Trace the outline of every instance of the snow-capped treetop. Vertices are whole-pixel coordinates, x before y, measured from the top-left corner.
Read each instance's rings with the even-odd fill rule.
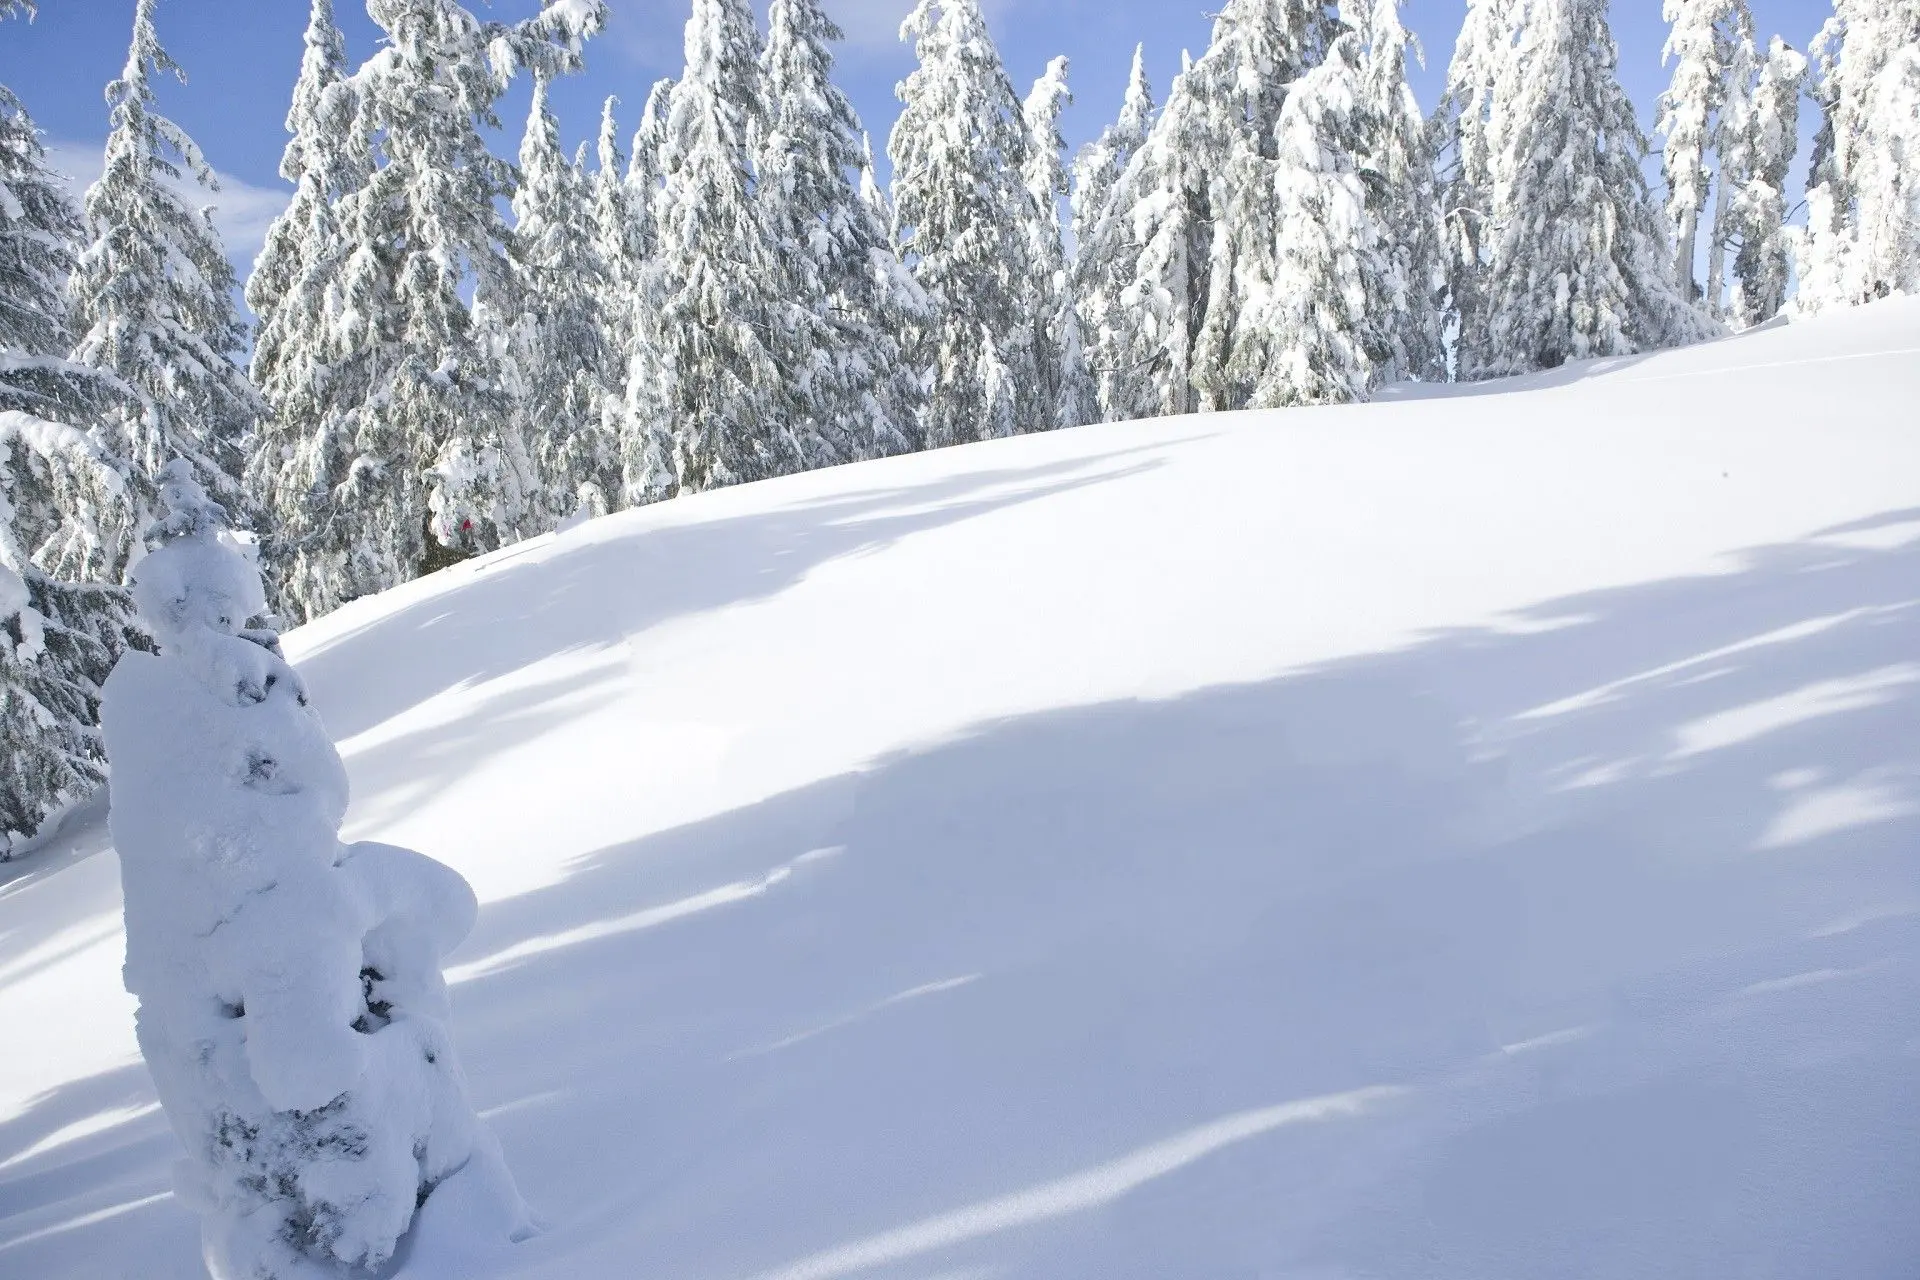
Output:
[[[332,0],[310,0],[309,22],[303,37],[303,56],[285,123],[289,136],[280,167],[280,175],[296,185],[309,168],[321,163],[329,153],[314,135],[324,120],[323,103],[327,91],[346,76],[345,39],[335,20]]]
[[[1071,202],[1073,235],[1083,262],[1088,254],[1088,242],[1126,165],[1144,143],[1152,123],[1155,105],[1144,65],[1144,45],[1136,45],[1128,82],[1118,117],[1094,141],[1086,145],[1075,159]]]
[[[77,329],[76,360],[111,373],[140,392],[141,406],[110,415],[108,448],[131,464],[136,481],[155,484],[161,468],[176,456],[189,459],[203,483],[233,505],[242,501],[239,480],[245,442],[266,408],[236,363],[246,336],[232,299],[236,280],[208,211],[191,207],[172,184],[186,175],[210,191],[219,188],[210,166],[186,132],[155,111],[154,74],[184,75],[158,41],[153,22],[156,0],[138,0],[126,67],[107,89],[110,125],[102,176],[87,192],[84,208],[92,242],[79,259],[71,283]]]
[[[1068,82],[1069,61],[1063,55],[1051,60],[1023,103],[1022,110],[1028,133],[1029,145],[1023,176],[1029,194],[1059,230],[1058,201],[1069,192],[1068,174],[1063,159],[1066,145],[1060,129],[1060,119],[1065,107],[1072,103],[1073,95]]]
[[[1291,83],[1321,60],[1340,25],[1326,0],[1229,0],[1215,17],[1209,46],[1194,68],[1193,87],[1207,99],[1214,128],[1250,138],[1265,157],[1274,155],[1273,130]]]

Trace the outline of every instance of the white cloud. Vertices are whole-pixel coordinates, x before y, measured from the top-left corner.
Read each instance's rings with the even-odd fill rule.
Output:
[[[254,185],[231,175],[215,171],[220,190],[209,192],[185,181],[180,187],[196,205],[213,206],[215,223],[221,235],[227,254],[243,281],[260,249],[271,221],[286,207],[291,195],[284,189]],[[49,161],[55,170],[68,178],[77,202],[102,170],[104,143],[95,144],[55,141],[48,143]]]

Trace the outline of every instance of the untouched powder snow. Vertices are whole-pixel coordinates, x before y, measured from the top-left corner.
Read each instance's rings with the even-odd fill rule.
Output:
[[[1033,436],[796,477],[591,522],[345,608],[285,642],[346,762],[353,796],[342,838],[416,847],[467,876],[481,900],[477,930],[449,962],[454,1023],[473,1097],[548,1231],[520,1246],[400,1258],[397,1276],[718,1280],[1141,1280],[1909,1277],[1920,1254],[1920,380],[1920,302],[1892,302],[1687,350],[1355,408],[1143,422]],[[169,1191],[175,1148],[138,1057],[120,973],[119,876],[97,805],[0,888],[0,1276],[183,1280],[200,1275],[196,1221]],[[431,1198],[425,1216],[476,1211]]]

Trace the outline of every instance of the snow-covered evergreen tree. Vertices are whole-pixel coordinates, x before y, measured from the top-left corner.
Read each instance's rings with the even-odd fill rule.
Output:
[[[1243,258],[1242,305],[1224,375],[1236,385],[1250,388],[1246,403],[1257,408],[1347,402],[1365,398],[1377,374],[1373,340],[1385,321],[1375,315],[1370,286],[1388,277],[1383,252],[1386,238],[1370,207],[1368,186],[1359,169],[1369,122],[1357,34],[1337,38],[1321,64],[1293,81],[1276,126],[1277,155],[1271,167],[1272,205],[1278,212],[1272,252]]]
[[[279,172],[295,188],[287,208],[272,222],[245,287],[246,300],[256,319],[250,374],[271,411],[257,429],[246,464],[245,484],[262,517],[262,552],[276,609],[296,618],[309,617],[338,603],[327,562],[342,540],[334,531],[332,492],[326,480],[335,464],[334,453],[350,444],[344,421],[357,405],[354,379],[335,375],[334,327],[339,307],[337,285],[348,249],[334,202],[363,183],[373,162],[370,140],[356,133],[356,103],[346,79],[345,41],[335,21],[332,0],[311,0],[301,67],[286,120],[289,137]]]
[[[311,249],[319,266],[301,306],[326,308],[307,331],[324,341],[294,343],[287,373],[315,367],[320,395],[290,401],[299,411],[256,470],[277,472],[275,514],[288,523],[281,599],[296,616],[311,617],[359,595],[386,589],[430,567],[428,541],[460,551],[487,550],[545,525],[532,449],[517,433],[496,362],[476,331],[465,291],[496,297],[505,289],[507,227],[495,203],[512,193],[511,168],[487,151],[483,129],[498,126],[493,108],[511,73],[523,66],[555,75],[577,66],[583,41],[605,21],[601,0],[553,0],[535,17],[513,24],[481,20],[455,0],[369,0],[368,13],[387,38],[383,48],[346,80],[320,88],[321,128],[297,157],[340,186],[330,202],[328,234]],[[309,65],[324,63],[331,32],[309,30]]]
[[[1726,179],[1735,192],[1729,204],[1726,240],[1735,253],[1733,268],[1734,285],[1728,315],[1743,328],[1772,318],[1785,304],[1791,269],[1791,246],[1786,227],[1786,181],[1799,144],[1799,106],[1807,71],[1806,58],[1777,37],[1772,40],[1750,99],[1737,150],[1730,154]]]
[[[610,487],[599,495],[605,511],[625,504],[626,377],[635,338],[634,296],[647,252],[643,239],[645,228],[636,213],[633,196],[626,182],[626,159],[619,146],[615,111],[617,98],[605,99],[595,148],[596,166],[588,183],[591,202],[590,254],[600,270],[594,282],[594,305],[599,317],[612,381],[600,403],[599,429],[611,452]]]
[[[1280,112],[1294,82],[1322,60],[1339,23],[1321,0],[1231,0],[1216,17],[1208,52],[1194,66],[1190,80],[1203,105],[1203,162],[1209,176],[1208,205],[1214,228],[1209,243],[1206,305],[1193,348],[1192,381],[1202,410],[1238,409],[1249,404],[1256,384],[1249,364],[1234,359],[1235,352],[1262,339],[1247,332],[1247,309],[1262,302],[1250,292],[1278,276],[1279,225],[1285,214],[1274,177]]]
[[[1040,395],[1054,406],[1053,426],[1072,427],[1094,420],[1098,415],[1097,391],[1088,372],[1079,324],[1074,284],[1060,216],[1060,201],[1071,193],[1059,116],[1073,98],[1068,83],[1068,59],[1055,57],[1022,106],[1029,143],[1023,176],[1030,199],[1026,220],[1030,260],[1034,265],[1033,314],[1043,319],[1036,327],[1037,369],[1044,382]]]
[[[663,185],[658,200],[658,254],[650,269],[649,302],[636,354],[644,366],[631,376],[641,420],[656,419],[672,431],[674,490],[692,494],[786,471],[781,416],[781,376],[773,348],[778,270],[772,241],[753,195],[751,143],[765,122],[757,30],[747,0],[696,0],[685,31],[685,71],[669,95],[660,159]]]
[[[1032,308],[1037,271],[1025,233],[1031,198],[1022,180],[1029,148],[1022,110],[975,0],[921,0],[901,27],[902,38],[914,42],[918,65],[897,90],[904,106],[890,137],[896,244],[932,306],[910,330],[909,359],[931,378],[924,442],[934,448],[983,438],[999,429],[986,398],[989,386],[1003,386],[1011,397],[1013,430],[1021,432],[1051,429],[1057,408],[1045,393],[1050,381],[1041,375],[1042,320]],[[982,335],[994,337],[993,363],[1006,372],[991,377]]]
[[[1449,306],[1455,330],[1454,373],[1465,378],[1467,371],[1489,368],[1495,361],[1485,345],[1491,334],[1483,278],[1484,259],[1497,229],[1492,219],[1495,157],[1494,99],[1511,100],[1518,91],[1516,81],[1523,68],[1511,48],[1523,0],[1469,0],[1434,123],[1439,136]]]
[[[177,1193],[201,1214],[204,1255],[213,1276],[284,1280],[372,1274],[391,1259],[429,1197],[461,1200],[464,1220],[514,1240],[534,1229],[493,1140],[468,1105],[448,1026],[450,1011],[439,962],[472,928],[477,902],[457,873],[412,851],[376,844],[341,845],[337,833],[348,802],[345,769],[274,633],[251,625],[267,608],[259,573],[183,460],[162,473],[164,517],[148,534],[154,550],[137,564],[134,596],[161,652],[127,654],[106,684],[103,727],[113,770],[110,822],[123,878],[127,938],[126,987],[139,1000],[136,1033],[162,1104],[187,1156],[176,1168]]]
[[[843,36],[815,0],[773,0],[761,78],[772,113],[756,145],[757,202],[776,257],[775,293],[780,321],[774,331],[775,360],[782,374],[786,469],[797,470],[907,451],[917,439],[921,389],[901,354],[899,334],[925,304],[892,249],[890,227],[849,181],[848,174],[866,169],[865,138],[850,102],[832,82],[832,44]]]
[[[1165,106],[1118,182],[1094,236],[1111,265],[1102,269],[1118,297],[1094,332],[1094,364],[1101,382],[1103,416],[1114,421],[1194,411],[1196,398],[1192,377],[1194,347],[1204,315],[1213,224],[1210,164],[1213,157],[1203,101],[1193,89],[1193,67],[1189,62],[1174,80]]]
[[[246,341],[232,298],[236,279],[207,210],[190,206],[172,183],[186,175],[210,190],[218,187],[210,167],[186,132],[156,111],[152,76],[181,71],[159,42],[154,25],[155,0],[136,0],[131,44],[123,71],[106,89],[111,118],[102,175],[85,196],[85,215],[91,242],[80,257],[70,283],[77,340],[73,359],[111,374],[139,394],[107,417],[105,448],[132,465],[129,473],[144,518],[156,476],[170,458],[189,459],[200,481],[227,503],[240,504],[245,447],[266,406],[235,361]]]
[[[1808,194],[1809,219],[1800,248],[1799,308],[1811,312],[1920,289],[1920,0],[1835,0],[1835,11],[1813,49],[1818,72],[1813,92],[1825,115],[1816,143]]]
[[[105,777],[98,727],[99,688],[120,653],[139,638],[129,599],[115,583],[129,543],[131,511],[121,463],[107,455],[99,442],[106,417],[136,400],[114,377],[66,359],[72,345],[65,284],[75,264],[83,224],[60,177],[49,169],[41,139],[25,108],[10,91],[0,86],[0,299],[0,514],[0,761],[0,860],[6,860],[64,810],[87,796]],[[0,17],[32,12],[31,6],[13,5]]]
[[[651,88],[632,146],[632,154],[624,185],[630,230],[630,276],[617,303],[623,306],[627,379],[621,425],[624,496],[628,505],[638,506],[671,497],[676,485],[673,465],[673,425],[667,417],[667,408],[654,383],[660,365],[647,345],[652,339],[651,318],[657,310],[660,273],[652,267],[659,250],[658,216],[661,197],[661,159],[674,80],[662,79]]]
[[[1452,68],[1445,107],[1453,135],[1449,205],[1455,305],[1462,330],[1457,348],[1458,376],[1473,379],[1560,365],[1568,360],[1658,348],[1700,339],[1712,325],[1682,298],[1672,278],[1672,248],[1639,168],[1648,146],[1614,73],[1617,54],[1602,0],[1475,0]]]
[[[1738,127],[1729,128],[1728,108],[1744,94],[1751,67],[1741,57],[1752,49],[1752,22],[1745,0],[1664,0],[1663,17],[1671,26],[1662,57],[1674,65],[1670,85],[1660,99],[1659,130],[1664,135],[1663,172],[1667,185],[1667,214],[1675,239],[1675,279],[1688,299],[1705,297],[1709,310],[1717,309],[1717,297],[1700,289],[1695,268],[1701,222],[1713,189],[1727,190],[1723,175],[1716,185],[1716,166],[1722,166]]]
[[[1430,131],[1408,81],[1408,65],[1419,49],[1400,19],[1400,0],[1361,0],[1346,19],[1365,44],[1359,67],[1360,138],[1358,152],[1370,216],[1381,232],[1376,252],[1360,257],[1369,320],[1367,340],[1376,383],[1407,380],[1444,381],[1447,373],[1442,296],[1445,271],[1444,229]]]
[[[624,395],[621,330],[604,312],[620,262],[604,260],[596,199],[621,195],[618,178],[595,191],[561,148],[558,123],[549,106],[547,75],[537,72],[532,104],[519,154],[520,180],[511,202],[515,221],[509,245],[510,268],[499,296],[475,300],[492,318],[504,383],[514,419],[508,438],[528,441],[541,483],[544,524],[553,525],[579,511],[603,515],[623,489],[616,410]],[[602,147],[612,145],[610,121],[602,131]],[[623,203],[606,217],[623,217]],[[626,244],[605,246],[625,253]]]
[[[1137,380],[1121,367],[1123,351],[1137,325],[1121,308],[1121,295],[1131,282],[1138,254],[1130,217],[1112,216],[1115,194],[1132,160],[1145,143],[1156,109],[1145,70],[1143,46],[1137,45],[1119,117],[1075,157],[1071,203],[1075,244],[1073,283],[1080,333],[1101,419],[1110,421],[1123,413],[1128,396],[1122,390]]]
[[[1144,44],[1136,46],[1120,111],[1114,122],[1105,127],[1097,139],[1083,147],[1073,161],[1071,203],[1073,235],[1080,250],[1079,261],[1084,265],[1097,228],[1130,161],[1145,142],[1157,109],[1144,62]]]

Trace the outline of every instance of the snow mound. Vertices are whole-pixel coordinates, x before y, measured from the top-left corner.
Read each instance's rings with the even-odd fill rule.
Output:
[[[790,478],[594,521],[346,607],[285,643],[346,762],[354,799],[341,837],[421,848],[476,886],[480,920],[447,974],[471,1094],[550,1231],[520,1245],[402,1255],[400,1277],[1003,1278],[1680,1276],[1908,1276],[1920,1245],[1920,547],[1920,302],[1894,302],[1690,349],[1356,408],[1163,420],[1031,436]],[[194,1218],[168,1192],[173,1147],[137,1054],[120,968],[119,873],[97,818],[82,819],[0,890],[0,1275],[197,1277]],[[493,1212],[454,1181],[427,1203],[451,1231]]]

